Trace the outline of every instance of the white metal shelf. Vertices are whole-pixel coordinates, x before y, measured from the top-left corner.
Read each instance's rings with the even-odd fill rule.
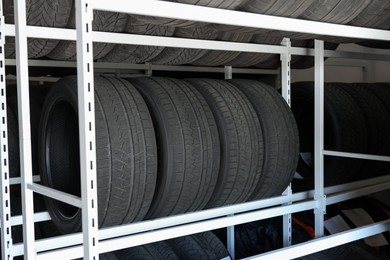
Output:
[[[86,109],[86,104],[94,104],[93,89],[93,73],[95,67],[105,66],[93,63],[92,54],[85,50],[95,42],[102,42],[192,48],[214,50],[223,50],[280,54],[282,62],[282,92],[288,103],[290,92],[290,75],[289,60],[291,55],[302,55],[315,56],[316,112],[316,152],[317,160],[323,160],[323,156],[334,152],[324,151],[322,138],[323,124],[323,117],[324,57],[337,57],[367,59],[390,60],[390,56],[371,54],[329,51],[324,51],[322,41],[316,41],[315,49],[310,49],[290,47],[288,40],[281,46],[149,36],[86,31],[91,25],[93,9],[165,17],[231,25],[316,34],[320,32],[325,35],[390,41],[390,31],[362,28],[285,18],[167,2],[151,0],[133,2],[93,0],[76,0],[77,12],[77,30],[25,26],[25,0],[17,0],[15,4],[16,26],[1,24],[1,37],[17,35],[17,44],[18,92],[23,94],[18,96],[22,142],[21,151],[23,203],[23,216],[8,219],[2,218],[2,230],[11,224],[20,224],[23,218],[25,243],[11,246],[10,252],[12,256],[25,254],[26,259],[62,257],[65,252],[67,256],[79,257],[83,256],[88,259],[97,258],[100,253],[170,238],[277,216],[287,215],[296,212],[312,209],[316,209],[316,236],[323,236],[323,216],[326,206],[330,204],[390,188],[390,177],[385,176],[371,180],[328,188],[323,188],[323,165],[317,164],[314,191],[293,194],[287,191],[287,195],[263,200],[149,221],[98,230],[93,224],[97,215],[96,210],[90,202],[96,199],[96,191],[89,184],[96,181],[96,164],[95,151],[89,149],[90,142],[94,143],[94,131],[88,133],[89,123],[94,124],[93,109]],[[28,76],[27,37],[72,40],[77,40],[78,54],[77,68],[78,68],[80,135],[82,163],[82,191],[83,233],[63,236],[35,241],[33,228],[34,216],[38,219],[47,219],[47,213],[32,213],[32,200],[32,190],[37,191],[39,186],[34,185],[31,170],[31,148],[29,132],[29,119]],[[359,229],[347,234],[340,234],[312,241],[305,245],[305,250],[310,248],[310,252],[329,246],[330,241],[339,241],[342,237],[346,243],[355,239],[351,234],[359,234],[359,239],[389,229],[388,221]],[[297,256],[297,248],[302,245],[283,248],[289,257]],[[120,65],[124,68],[150,69],[150,65]],[[260,257],[274,257],[280,255],[279,250]],[[181,70],[173,66],[159,67],[155,69]],[[3,237],[2,245],[13,241],[8,237]],[[9,187],[8,181],[2,178],[2,187]],[[59,62],[54,62],[60,67],[71,65]],[[369,155],[359,155],[359,158],[370,159]],[[30,65],[38,64],[42,61],[30,61]],[[40,193],[48,194],[47,190],[41,189]],[[236,68],[232,68],[229,73],[235,73]],[[356,155],[342,154],[350,158]],[[5,58],[0,55],[2,65]],[[92,161],[93,168],[88,167]],[[226,68],[215,68],[219,71]],[[379,158],[388,160],[388,157]]]

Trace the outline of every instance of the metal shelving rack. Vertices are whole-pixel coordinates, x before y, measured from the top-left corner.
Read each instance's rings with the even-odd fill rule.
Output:
[[[329,151],[324,150],[323,142],[324,88],[324,57],[333,57],[390,60],[390,56],[324,50],[323,41],[315,40],[315,49],[294,48],[287,38],[279,46],[256,44],[122,34],[92,31],[93,10],[98,10],[181,19],[246,27],[264,28],[273,30],[327,35],[332,36],[390,41],[390,31],[371,29],[277,17],[152,0],[133,1],[75,0],[77,30],[27,26],[26,21],[25,0],[16,0],[15,5],[15,25],[5,24],[3,14],[0,18],[0,108],[1,182],[1,231],[2,259],[8,259],[22,254],[27,259],[36,259],[73,258],[98,259],[98,254],[124,248],[223,227],[232,227],[239,224],[284,215],[285,241],[285,248],[250,258],[251,259],[284,259],[297,257],[390,230],[390,219],[385,221],[330,236],[324,237],[324,216],[327,205],[388,189],[390,188],[390,175],[353,183],[324,188],[323,175],[323,156],[340,156],[356,158],[390,161],[389,157]],[[96,160],[94,144],[94,88],[93,81],[94,67],[99,65],[93,63],[92,46],[93,42],[107,42],[121,44],[133,44],[204,49],[271,53],[281,55],[282,68],[281,75],[283,97],[290,103],[290,63],[291,55],[307,55],[315,57],[315,157],[316,162],[314,191],[304,192],[292,194],[290,188],[281,196],[267,199],[176,216],[102,229],[97,229],[96,192]],[[28,70],[27,37],[77,41],[78,59],[77,63],[78,77],[81,173],[81,183],[82,197],[80,198],[54,190],[36,183],[37,177],[33,177],[31,163],[31,147],[28,88],[29,84]],[[7,125],[6,121],[4,37],[16,35],[18,99],[19,111],[21,166],[21,178],[9,179],[7,159]],[[34,221],[43,221],[50,218],[47,213],[33,213],[33,191],[72,205],[82,209],[83,232],[35,241],[34,232]],[[302,244],[291,246],[291,219],[289,214],[312,209],[315,211],[315,227],[316,239]],[[23,202],[23,215],[10,218],[9,199],[9,186],[21,183]],[[24,244],[13,244],[9,227],[23,223]],[[224,69],[228,78],[232,76],[235,68],[228,67]],[[234,250],[234,238],[230,237],[229,249]]]

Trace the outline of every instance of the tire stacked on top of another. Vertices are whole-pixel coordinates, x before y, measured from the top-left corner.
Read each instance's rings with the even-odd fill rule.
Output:
[[[199,59],[205,55],[209,51],[202,49],[173,48],[167,47],[162,50],[157,56],[148,61],[153,64],[170,65],[180,65],[189,64]],[[176,28],[174,34],[175,37],[189,38],[194,39],[205,39],[212,40],[218,38],[218,32],[210,26],[199,26],[201,27],[189,28]]]
[[[264,83],[251,80],[231,80],[230,82],[243,92],[250,101],[254,108],[260,121],[260,125],[262,130],[264,143],[264,162],[261,176],[253,193],[250,199],[258,199],[270,197],[281,194],[291,181],[295,172],[298,160],[299,146],[298,129],[292,111],[279,93],[275,89]]]
[[[324,146],[326,150],[364,153],[367,149],[367,130],[363,116],[360,107],[350,95],[336,86],[328,83],[325,87],[324,117],[325,115],[324,142]],[[301,190],[312,189],[314,185],[314,84],[311,82],[302,82],[293,84],[291,91],[292,99],[292,110],[297,121],[300,139],[300,154],[296,177],[293,182],[293,190]],[[338,157],[325,157],[324,166],[325,186],[332,185],[350,181],[356,176],[362,165],[362,160]]]
[[[92,22],[92,30],[96,31],[113,32],[117,33],[124,32],[127,22],[129,16],[127,14],[119,13],[98,11],[94,11],[94,18]],[[51,52],[46,55],[49,58],[57,60],[76,60],[76,52],[77,46],[75,41],[69,41],[62,40],[58,44]],[[94,42],[93,47],[93,51],[94,59],[98,59],[103,57],[107,55],[115,46],[115,44]],[[75,28],[76,21],[75,20],[75,11],[73,7],[69,20],[69,23],[66,28]]]
[[[148,62],[160,54],[164,49],[164,47],[151,46],[133,45],[127,45],[121,44],[115,46],[106,56],[102,57],[101,61],[106,62],[115,62],[122,63],[120,62],[131,63],[141,63]],[[147,23],[132,16],[129,17],[125,31],[127,33],[144,35],[163,36],[171,36],[174,34],[175,28],[173,27]]]
[[[128,81],[112,78],[95,77],[96,145],[97,167],[98,216],[99,228],[142,220],[146,214],[152,201],[156,181],[157,159],[157,151],[153,124],[147,107],[137,90]],[[49,92],[42,108],[40,142],[40,157],[41,181],[45,185],[80,197],[79,154],[77,105],[77,81],[75,75],[61,79]],[[75,232],[81,229],[81,210],[46,197],[47,207],[53,221],[61,232],[66,233]]]
[[[258,117],[253,107],[243,93],[233,85],[225,81],[208,79],[187,79],[186,81],[195,87],[203,95],[211,109],[217,123],[221,142],[221,162],[217,185],[209,202],[206,207],[209,208],[244,202],[250,198],[257,184],[262,173],[263,157],[263,137]]]
[[[375,155],[390,155],[390,138],[389,134],[390,130],[390,122],[386,119],[390,118],[390,114],[385,105],[375,94],[370,88],[363,85],[355,84],[337,84],[337,86],[349,94],[356,101],[360,108],[367,128],[367,134],[366,138],[367,142],[367,149],[365,153]],[[362,166],[355,179],[364,179],[368,177],[373,177],[378,176],[384,173],[389,164],[385,162],[368,160],[364,160]],[[374,89],[377,86],[373,86]]]
[[[193,79],[181,80],[170,78],[131,78],[126,81],[111,77],[95,77],[95,94],[98,207],[99,227],[113,226],[145,219],[152,219],[245,202],[281,194],[291,181],[296,165],[298,150],[298,136],[294,119],[286,103],[273,88],[257,81],[241,80],[228,81],[207,79]],[[44,185],[78,196],[80,192],[78,131],[76,85],[76,76],[62,78],[50,91],[45,101],[41,119],[40,154],[41,180]],[[66,233],[78,231],[81,227],[81,214],[80,209],[46,198],[49,213],[61,232]]]
[[[72,10],[73,5],[72,0],[30,0],[26,1],[27,25],[35,26],[67,28]],[[32,38],[28,40],[28,54],[29,58],[38,58],[43,57],[50,53],[58,44],[60,40],[42,39],[36,39]],[[4,7],[6,23],[14,23],[14,13],[13,0],[4,0]],[[6,57],[15,57],[15,42],[13,38],[10,42],[5,45],[5,53]]]
[[[187,83],[170,78],[137,78],[128,80],[140,91],[148,106],[152,116],[157,138],[159,160],[157,186],[155,195],[147,217],[154,218],[194,211],[203,209],[211,198],[217,181],[220,159],[219,136],[215,120],[206,102],[199,92]]]
[[[388,119],[390,115],[390,88],[384,84],[368,84],[358,83],[354,84],[338,83],[327,83],[325,87],[325,110],[324,145],[326,150],[377,155],[390,155],[390,138],[388,134],[390,130]],[[305,83],[295,83],[292,89],[292,109],[298,123],[299,133],[301,137],[300,158],[297,173],[293,187],[299,190],[313,188],[314,142],[314,96],[313,83],[303,82]],[[325,157],[325,186],[375,177],[385,174],[389,166],[388,162],[375,161],[336,157]]]

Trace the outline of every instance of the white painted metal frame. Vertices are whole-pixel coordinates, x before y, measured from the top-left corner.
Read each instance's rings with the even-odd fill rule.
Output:
[[[281,45],[286,47],[284,52],[280,54],[281,66],[281,87],[282,95],[288,106],[291,106],[291,42],[289,38],[284,38]],[[291,214],[283,215],[283,245],[286,247],[292,245],[292,218]],[[292,190],[291,183],[283,193],[288,198],[288,202],[283,205],[292,205]]]
[[[322,171],[321,166],[316,171],[316,189],[311,192],[294,194],[227,207],[105,229],[98,230],[96,224],[96,163],[94,143],[94,118],[92,41],[105,42],[208,49],[215,50],[225,50],[282,54],[283,68],[283,83],[288,77],[285,66],[289,55],[314,55],[316,60],[316,116],[320,115],[323,104],[323,56],[346,56],[354,58],[356,54],[323,51],[323,42],[317,40],[315,51],[285,46],[272,46],[253,44],[221,42],[148,36],[91,32],[92,9],[124,12],[136,14],[157,16],[251,27],[310,33],[319,33],[327,35],[367,39],[390,40],[390,32],[387,31],[305,21],[196,6],[152,0],[145,0],[134,3],[117,0],[106,1],[102,0],[76,0],[77,10],[77,33],[73,30],[25,26],[25,0],[17,0],[15,4],[17,26],[5,25],[3,36],[17,34],[17,52],[19,103],[21,107],[21,148],[23,204],[24,213],[23,217],[25,244],[12,246],[13,255],[25,254],[27,258],[37,257],[44,259],[52,259],[63,255],[96,259],[100,253],[217,228],[226,227],[261,219],[312,209],[319,211],[316,218],[316,232],[318,237],[323,234],[323,213],[326,205],[381,190],[389,189],[390,180],[384,183],[382,178],[363,183],[343,185],[330,188],[335,194],[329,194],[326,200],[324,196],[328,190],[323,188]],[[81,206],[83,213],[83,233],[59,237],[38,241],[34,240],[32,201],[32,190],[47,195],[51,192],[62,200],[66,197],[56,192],[34,184],[31,171],[31,148],[29,128],[28,81],[27,37],[78,40],[78,70],[80,129],[80,149],[82,165],[82,195]],[[352,231],[348,234],[323,238],[304,244],[306,250],[312,252],[330,245],[327,241],[337,241],[341,237],[347,242],[356,239],[349,234],[358,234],[363,237],[390,229],[387,221]],[[355,155],[330,151],[323,151],[321,137],[316,136],[316,155],[322,157],[326,154],[338,156],[359,156],[364,159],[372,157],[364,155]],[[300,245],[283,249],[284,252],[295,252]],[[321,133],[321,118],[316,123],[316,132]],[[380,56],[371,54],[362,57],[375,58]],[[270,252],[271,257],[277,256],[280,252]],[[283,88],[285,97],[288,90]],[[381,160],[390,158],[374,157]],[[289,257],[295,255],[287,253]],[[39,215],[41,219],[46,217]]]
[[[16,57],[19,61],[17,65],[17,85],[19,129],[20,161],[21,184],[22,196],[23,228],[23,239],[24,243],[25,259],[35,259],[35,242],[34,221],[33,217],[34,211],[33,191],[28,188],[28,185],[33,183],[32,170],[31,143],[30,114],[29,85],[28,60],[28,54],[26,18],[26,0],[19,0],[14,2],[15,32],[15,37]]]
[[[265,200],[198,212],[184,215],[137,223],[99,230],[99,239],[104,245],[100,244],[99,248],[100,252],[106,252],[112,250],[165,239],[169,237],[195,233],[205,230],[240,224],[251,220],[258,220],[290,213],[312,209],[316,207],[317,203],[312,200],[307,201],[314,195],[314,191],[292,194],[294,204],[290,207],[281,206],[268,209],[268,207],[286,203],[289,199],[285,196],[282,196]],[[361,196],[382,190],[390,185],[390,176],[384,176],[378,178],[326,188],[325,190],[328,197],[327,204],[335,203],[345,200]],[[44,257],[48,259],[51,257],[60,257],[64,254],[70,254],[75,257],[81,257],[83,254],[82,239],[82,233],[64,236],[36,241],[36,248],[39,258]],[[23,245],[17,245],[13,247],[16,256],[23,254]],[[170,232],[163,231],[169,227]],[[147,232],[151,230],[160,231],[158,232]],[[204,228],[200,222],[206,225]],[[242,213],[252,213],[250,214],[240,214]],[[228,217],[233,214],[236,216]]]
[[[324,191],[324,157],[323,153],[324,147],[324,60],[324,42],[319,40],[315,40],[315,80],[314,89],[315,97],[314,108],[315,122],[314,129],[315,133],[314,148],[315,163],[314,174],[314,185],[315,191],[314,198],[318,204],[315,210],[315,234],[316,238],[324,236],[324,216],[326,212],[325,196]]]
[[[9,160],[8,155],[8,141],[7,118],[6,88],[5,79],[4,47],[5,41],[5,37],[3,33],[4,21],[3,8],[2,1],[0,1],[0,107],[0,171],[1,177],[0,181],[1,185],[0,190],[1,210],[0,214],[1,222],[0,238],[1,242],[1,255],[2,259],[11,259],[12,233],[11,225],[10,192]]]
[[[75,5],[76,9],[77,48],[78,103],[79,125],[80,151],[81,198],[82,208],[82,220],[84,259],[94,260],[99,259],[98,248],[98,219],[97,206],[98,202],[97,197],[96,154],[95,121],[94,81],[93,58],[92,24],[93,14],[92,1],[86,0],[78,0]]]

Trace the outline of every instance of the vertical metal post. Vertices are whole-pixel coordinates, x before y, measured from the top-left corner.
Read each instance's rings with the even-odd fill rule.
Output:
[[[291,106],[291,90],[290,92],[291,84],[291,42],[289,38],[284,38],[281,44],[286,47],[286,52],[281,54],[281,79],[282,95],[288,105]],[[283,243],[284,247],[290,246],[292,243],[292,229],[291,214],[283,215]],[[292,205],[292,194],[291,183],[283,193],[283,195],[288,197],[289,201],[285,205]]]
[[[33,182],[32,169],[31,144],[30,111],[29,88],[28,59],[27,31],[26,22],[27,18],[26,13],[26,0],[14,0],[15,29],[15,33],[17,68],[18,111],[19,123],[20,166],[21,174],[22,207],[23,211],[23,230],[24,252],[24,259],[34,259],[36,254],[35,249],[34,218],[33,193],[27,186]]]
[[[225,66],[224,69],[224,76],[225,80],[230,79],[234,78],[233,77],[233,71],[232,66]]]
[[[5,42],[4,29],[4,15],[2,1],[0,1],[0,108],[0,162],[1,180],[0,178],[1,185],[0,189],[1,209],[0,213],[1,223],[1,258],[6,260],[11,259],[11,248],[12,244],[10,199],[9,178],[8,138],[7,123],[7,107],[6,98],[5,65],[5,61],[4,46]]]
[[[235,259],[235,226],[230,226],[228,227],[227,228],[227,248],[230,255],[233,260]],[[233,75],[232,74],[232,66],[225,66],[224,69],[224,76],[225,80],[227,80],[232,79]]]
[[[315,191],[314,198],[318,203],[318,207],[314,210],[315,216],[315,236],[320,237],[324,235],[324,216],[326,208],[324,189],[324,157],[323,153],[324,147],[324,42],[321,40],[315,40],[315,93],[315,114],[314,112],[315,120],[315,145],[314,149],[315,171]]]
[[[286,52],[281,54],[281,75],[282,95],[283,97],[286,101],[289,106],[291,106],[291,100],[290,96],[291,82],[291,42],[289,38],[284,38],[282,42],[280,43],[284,46],[286,46]]]
[[[77,50],[78,93],[79,126],[80,144],[80,166],[82,198],[82,221],[84,254],[84,259],[99,259],[98,248],[98,238],[97,187],[96,164],[95,112],[94,93],[93,48],[92,27],[93,11],[92,0],[77,0],[76,5]]]
[[[152,65],[151,63],[145,63],[145,64],[147,67],[146,71],[145,69],[145,74],[147,77],[151,77],[153,76],[153,72]]]

